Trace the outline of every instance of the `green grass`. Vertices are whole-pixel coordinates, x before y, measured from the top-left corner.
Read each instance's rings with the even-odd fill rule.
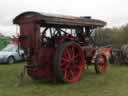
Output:
[[[81,80],[75,83],[71,84],[56,84],[44,81],[34,81],[27,77],[24,79],[22,86],[16,86],[17,78],[18,74],[22,71],[23,65],[24,64],[14,64],[10,65],[0,65],[0,96],[128,96],[128,66],[110,66],[107,72],[104,76],[102,76],[95,74],[94,69],[93,71],[92,65],[89,70],[86,70],[81,79]]]

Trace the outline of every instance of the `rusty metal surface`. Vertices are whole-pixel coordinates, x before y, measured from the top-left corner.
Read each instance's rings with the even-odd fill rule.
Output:
[[[47,24],[51,24],[64,25],[68,25],[83,26],[87,26],[98,27],[102,27],[107,24],[106,23],[106,22],[100,20],[94,19],[86,18],[71,16],[57,15],[49,14],[34,12],[25,12],[21,14],[16,17],[13,21],[14,24],[24,23],[26,22],[41,21],[41,20],[45,22]]]

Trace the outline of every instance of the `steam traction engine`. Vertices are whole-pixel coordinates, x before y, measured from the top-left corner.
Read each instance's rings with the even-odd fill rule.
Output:
[[[94,43],[93,44],[94,40],[91,37],[91,33],[95,28],[99,27],[103,27],[106,23],[102,21],[98,20],[92,19],[89,17],[78,17],[68,16],[44,14],[36,12],[26,12],[17,16],[13,21],[14,24],[18,24],[20,27],[20,34],[19,38],[21,47],[23,48],[26,55],[26,59],[27,65],[25,65],[28,75],[33,79],[38,79],[55,80],[59,82],[71,83],[79,80],[85,68],[87,62],[89,64],[94,63],[95,67],[97,73],[104,74],[107,68],[107,63],[106,56],[102,53],[104,52],[97,52]]]

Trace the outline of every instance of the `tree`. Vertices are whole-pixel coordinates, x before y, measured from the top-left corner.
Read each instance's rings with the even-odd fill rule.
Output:
[[[97,45],[102,46],[104,46],[110,44],[114,47],[119,48],[124,44],[128,44],[128,23],[127,25],[119,27],[120,28],[115,27],[117,28],[107,28],[97,29],[96,32],[95,40]]]

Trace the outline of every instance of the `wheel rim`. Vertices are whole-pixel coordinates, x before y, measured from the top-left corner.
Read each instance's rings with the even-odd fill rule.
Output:
[[[74,44],[73,44],[69,46],[65,48],[64,48],[61,59],[60,69],[61,69],[64,80],[65,81],[71,83],[76,81],[79,80],[80,77],[83,71],[84,67],[84,60],[83,56],[84,58],[82,51],[80,47]]]
[[[11,56],[8,61],[9,65],[10,64],[14,63],[14,60]]]
[[[107,64],[106,60],[104,56],[99,56],[97,61],[97,65],[98,71],[99,73],[104,74],[105,73],[107,68]]]

